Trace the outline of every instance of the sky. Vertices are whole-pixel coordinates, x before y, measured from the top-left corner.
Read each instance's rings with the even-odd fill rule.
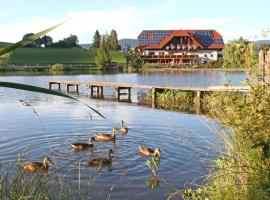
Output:
[[[264,39],[270,39],[270,37],[262,37],[261,31],[270,29],[270,0],[228,0],[224,1],[218,0],[137,0],[133,1],[119,0],[15,0],[0,0],[0,41],[11,42],[19,41],[26,33],[35,33],[64,21],[66,23],[48,34],[56,41],[67,37],[71,34],[77,35],[79,39],[79,43],[92,43],[94,33],[97,29],[102,34],[109,33],[113,28],[117,31],[119,39],[126,38],[136,38],[142,30],[201,29],[214,29],[223,35],[225,42],[242,36],[247,39],[251,40]]]

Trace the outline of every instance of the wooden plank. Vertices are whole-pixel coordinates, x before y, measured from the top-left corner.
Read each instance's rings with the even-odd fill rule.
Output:
[[[201,87],[196,87],[176,86],[164,86],[146,85],[134,84],[124,83],[104,82],[86,82],[70,81],[56,80],[52,80],[54,81],[49,81],[49,89],[51,84],[63,84],[71,86],[76,86],[76,85],[80,86],[82,85],[86,86],[90,86],[92,90],[95,87],[108,87],[119,88],[119,90],[124,89],[138,88],[143,89],[150,89],[154,88],[157,90],[169,90],[190,91],[239,91],[247,91],[250,89],[249,86],[213,86],[205,88]]]

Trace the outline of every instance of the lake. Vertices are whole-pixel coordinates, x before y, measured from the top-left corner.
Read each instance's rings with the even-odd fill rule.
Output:
[[[114,101],[93,99],[88,97],[87,87],[81,89],[80,95],[72,94],[77,98],[101,112],[107,119],[103,119],[82,104],[68,99],[22,91],[0,88],[0,142],[1,166],[5,167],[14,162],[19,165],[20,160],[40,160],[47,154],[56,164],[49,169],[48,186],[52,188],[51,192],[55,199],[60,186],[59,181],[73,188],[72,195],[78,197],[79,193],[89,190],[88,199],[166,199],[171,192],[189,187],[196,178],[200,184],[207,174],[209,167],[222,150],[222,145],[215,133],[216,124],[211,120],[199,115],[173,112],[145,107],[138,106],[136,100],[136,90],[132,92],[132,103],[126,103]],[[0,73],[0,81],[9,81],[34,85],[48,88],[48,80],[97,81],[123,82],[141,84],[181,86],[198,86],[202,87],[227,84],[236,85],[243,85],[242,81],[248,76],[243,72],[224,73],[219,71],[190,71],[192,72],[162,73],[117,73],[97,74],[67,73],[60,75],[53,75],[34,73]],[[124,120],[129,132],[125,135],[117,134],[115,143],[109,143],[96,142],[93,151],[72,152],[70,143],[81,140],[87,141],[89,136],[99,131],[111,133],[112,127],[120,127],[120,120]],[[142,157],[138,152],[138,147],[141,143],[153,148],[160,147],[162,156],[158,170],[158,176],[161,180],[155,190],[147,187],[147,183],[151,178],[151,172],[145,164],[148,158]],[[113,159],[112,167],[104,167],[99,170],[95,168],[86,166],[85,162],[89,159],[106,155],[109,149],[113,150],[116,155]],[[105,97],[112,98],[114,92],[110,89],[105,89]],[[19,100],[27,101],[32,106],[24,106]],[[179,199],[178,195],[172,199]]]

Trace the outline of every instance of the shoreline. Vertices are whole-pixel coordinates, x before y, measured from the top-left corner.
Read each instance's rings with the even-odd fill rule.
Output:
[[[237,72],[243,72],[247,70],[244,68],[152,68],[150,69],[145,69],[145,71],[153,72],[166,71],[220,71]]]

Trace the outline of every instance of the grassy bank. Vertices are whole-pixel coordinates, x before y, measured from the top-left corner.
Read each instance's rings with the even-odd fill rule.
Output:
[[[196,190],[187,190],[185,193],[185,199],[243,199],[254,199],[258,200],[265,199],[270,199],[270,133],[270,104],[269,85],[253,84],[249,93],[245,95],[240,93],[214,93],[205,99],[205,105],[210,116],[220,122],[223,128],[219,133],[220,138],[224,141],[225,147],[225,151],[221,157],[215,161],[217,168],[211,170],[209,176],[206,180],[205,184]]]
[[[180,91],[170,90],[166,90],[159,93],[157,93],[157,98],[156,100],[157,108],[165,109],[175,111],[194,113],[196,109],[196,105],[197,99],[193,91]],[[140,93],[139,92],[138,97],[139,103],[144,104],[151,105],[152,101],[152,92],[150,89],[146,94]]]
[[[12,64],[17,65],[33,65],[40,64],[38,65],[46,64],[50,64],[59,63],[63,64],[68,63],[95,63],[96,52],[95,50],[79,49],[73,48],[75,49],[68,49],[46,48],[20,48],[15,50],[14,50],[10,57],[9,63],[12,65]],[[112,62],[123,63],[125,63],[124,53],[123,52],[115,51],[111,51],[111,56]]]
[[[6,47],[7,46],[11,44],[12,43],[4,42],[0,42],[0,48]]]

